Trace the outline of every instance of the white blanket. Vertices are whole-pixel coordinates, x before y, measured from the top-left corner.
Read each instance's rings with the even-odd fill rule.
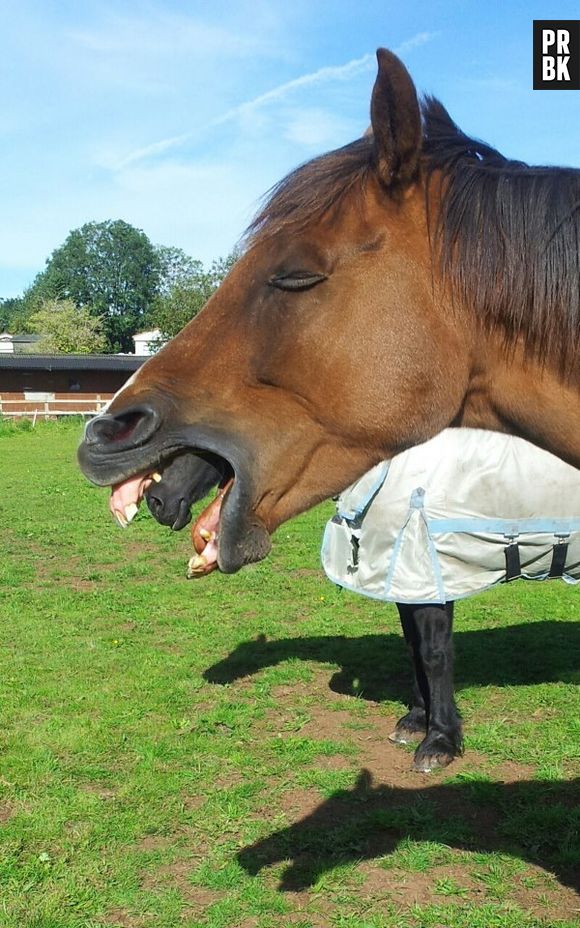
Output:
[[[327,524],[322,549],[322,565],[330,580],[348,589],[381,600],[409,603],[436,603],[468,597],[493,585],[520,576],[527,579],[548,579],[551,570],[571,584],[580,580],[580,472],[551,455],[518,438],[472,429],[448,429],[429,441],[373,468],[339,496],[336,516]]]

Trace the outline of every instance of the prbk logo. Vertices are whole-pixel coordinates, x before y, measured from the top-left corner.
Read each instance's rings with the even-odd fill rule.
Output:
[[[559,89],[571,89],[580,90],[580,20],[533,20],[533,86],[534,90]]]

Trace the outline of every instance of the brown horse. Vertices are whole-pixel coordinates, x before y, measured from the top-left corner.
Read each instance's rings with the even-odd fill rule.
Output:
[[[340,491],[376,463],[426,439],[450,424],[492,428],[520,435],[580,466],[579,348],[580,338],[580,173],[566,168],[529,168],[462,134],[440,104],[430,98],[420,107],[413,82],[399,59],[382,49],[371,105],[372,131],[348,146],[307,163],[279,183],[252,225],[245,252],[200,315],[137,373],[104,413],[90,422],[79,453],[82,470],[97,485],[131,482],[138,497],[147,489],[148,475],[187,450],[199,451],[221,476],[221,491],[194,527],[198,573],[231,572],[268,554],[271,534],[283,521]]]

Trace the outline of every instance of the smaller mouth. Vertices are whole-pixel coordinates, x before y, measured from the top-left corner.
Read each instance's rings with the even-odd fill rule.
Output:
[[[137,475],[113,486],[109,502],[109,509],[121,527],[126,528],[136,515],[146,491],[153,482],[159,482],[162,478],[158,472]]]

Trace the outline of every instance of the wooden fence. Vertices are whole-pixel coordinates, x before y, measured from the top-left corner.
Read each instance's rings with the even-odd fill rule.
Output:
[[[43,398],[34,398],[28,397],[24,394],[0,394],[0,418],[30,418],[35,422],[38,418],[49,419],[65,416],[91,416],[99,413],[114,394],[78,394],[74,396],[56,394],[47,396]]]

